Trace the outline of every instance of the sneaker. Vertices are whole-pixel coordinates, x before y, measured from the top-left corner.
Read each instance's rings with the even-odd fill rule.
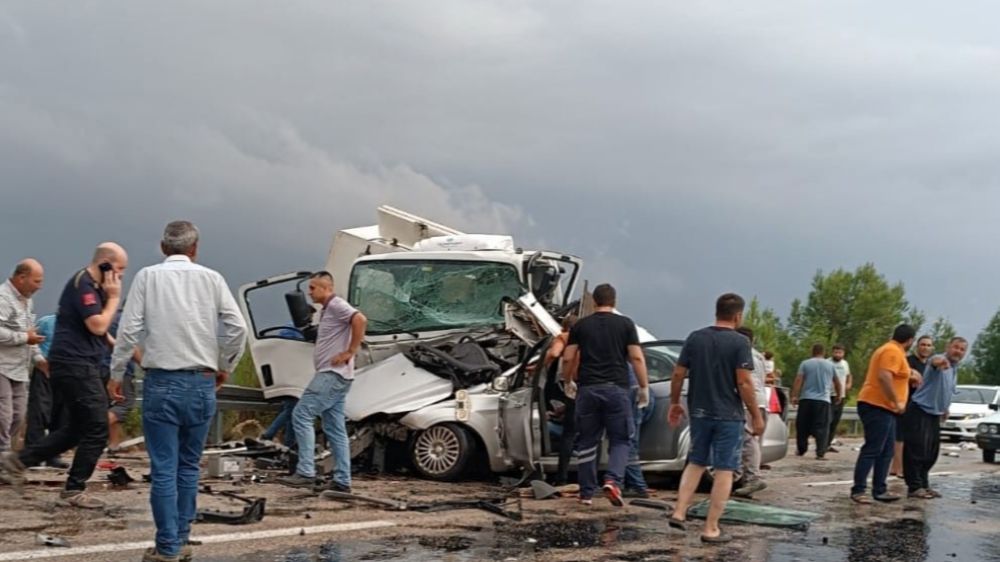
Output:
[[[620,507],[624,505],[621,492],[617,485],[614,482],[608,481],[602,487],[605,496],[611,504],[617,507]]]
[[[60,498],[66,500],[71,506],[83,509],[102,509],[107,506],[105,502],[80,490],[65,490],[60,493]]]
[[[767,488],[766,482],[758,479],[745,483],[741,486],[732,492],[732,496],[744,498],[750,498],[755,493],[763,490]]]
[[[943,497],[941,493],[936,490],[927,487],[926,492],[933,498],[939,498]]]
[[[622,497],[627,498],[636,498],[647,499],[651,497],[648,491],[639,489],[627,488],[622,493]]]
[[[276,482],[283,485],[296,488],[300,488],[313,489],[317,483],[315,478],[311,477],[306,477],[296,473],[295,474],[288,476],[277,478]]]
[[[22,486],[24,482],[24,473],[26,469],[20,461],[15,453],[8,451],[0,453],[0,482],[5,482],[18,488]]]
[[[873,499],[877,501],[885,503],[889,503],[897,501],[901,499],[901,497],[897,495],[889,493],[884,493],[879,495],[873,495]]]
[[[352,489],[350,486],[335,482],[331,481],[329,485],[326,489],[329,490],[341,493],[352,494]]]
[[[193,546],[189,543],[184,545],[180,549],[178,557],[180,562],[191,562],[193,559]]]
[[[839,453],[839,450],[838,450],[832,446],[831,446],[827,448],[827,452],[832,453]]]
[[[907,498],[916,499],[931,499],[935,497],[927,490],[922,488],[911,491],[907,493]]]
[[[146,548],[146,550],[143,555],[142,562],[181,562],[181,557],[177,555],[169,556],[158,553],[154,547]]]
[[[592,498],[579,498],[578,502],[582,505],[587,506],[592,506],[593,502]]]

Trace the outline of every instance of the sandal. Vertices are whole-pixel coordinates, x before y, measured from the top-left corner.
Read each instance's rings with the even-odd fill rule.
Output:
[[[883,494],[872,496],[877,501],[885,503],[890,503],[895,502],[901,499],[901,497],[897,495],[888,493],[883,493]]]
[[[731,542],[733,539],[733,537],[721,531],[719,536],[711,537],[704,535],[700,535],[701,542],[708,544],[723,544]]]
[[[687,520],[678,519],[671,515],[668,519],[668,525],[669,527],[683,532],[687,532]]]
[[[866,505],[871,505],[872,501],[867,495],[862,493],[863,494],[854,494],[850,496],[850,499],[856,503]]]

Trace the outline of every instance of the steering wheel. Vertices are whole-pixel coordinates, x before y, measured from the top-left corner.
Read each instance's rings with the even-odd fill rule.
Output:
[[[279,332],[285,330],[290,330],[296,333],[303,339],[305,339],[305,333],[300,329],[295,327],[283,326],[276,326],[263,329],[258,333],[258,337],[264,337],[273,332]]]

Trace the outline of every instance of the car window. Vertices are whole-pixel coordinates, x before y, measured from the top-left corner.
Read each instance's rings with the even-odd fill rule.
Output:
[[[671,378],[673,370],[680,353],[681,345],[673,343],[653,343],[642,346],[644,353],[649,380],[650,383],[669,381]]]
[[[980,389],[958,387],[952,402],[968,404],[990,404],[993,397],[993,393],[988,394]]]

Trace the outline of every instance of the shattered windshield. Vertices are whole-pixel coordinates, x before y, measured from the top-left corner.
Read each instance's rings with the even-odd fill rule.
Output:
[[[405,332],[418,332],[477,326],[502,324],[504,319],[500,304],[504,297],[517,298],[524,292],[516,267],[505,263],[471,261],[388,260],[356,264],[352,272],[349,294],[350,303],[364,313],[368,320],[367,333],[374,335]]]

